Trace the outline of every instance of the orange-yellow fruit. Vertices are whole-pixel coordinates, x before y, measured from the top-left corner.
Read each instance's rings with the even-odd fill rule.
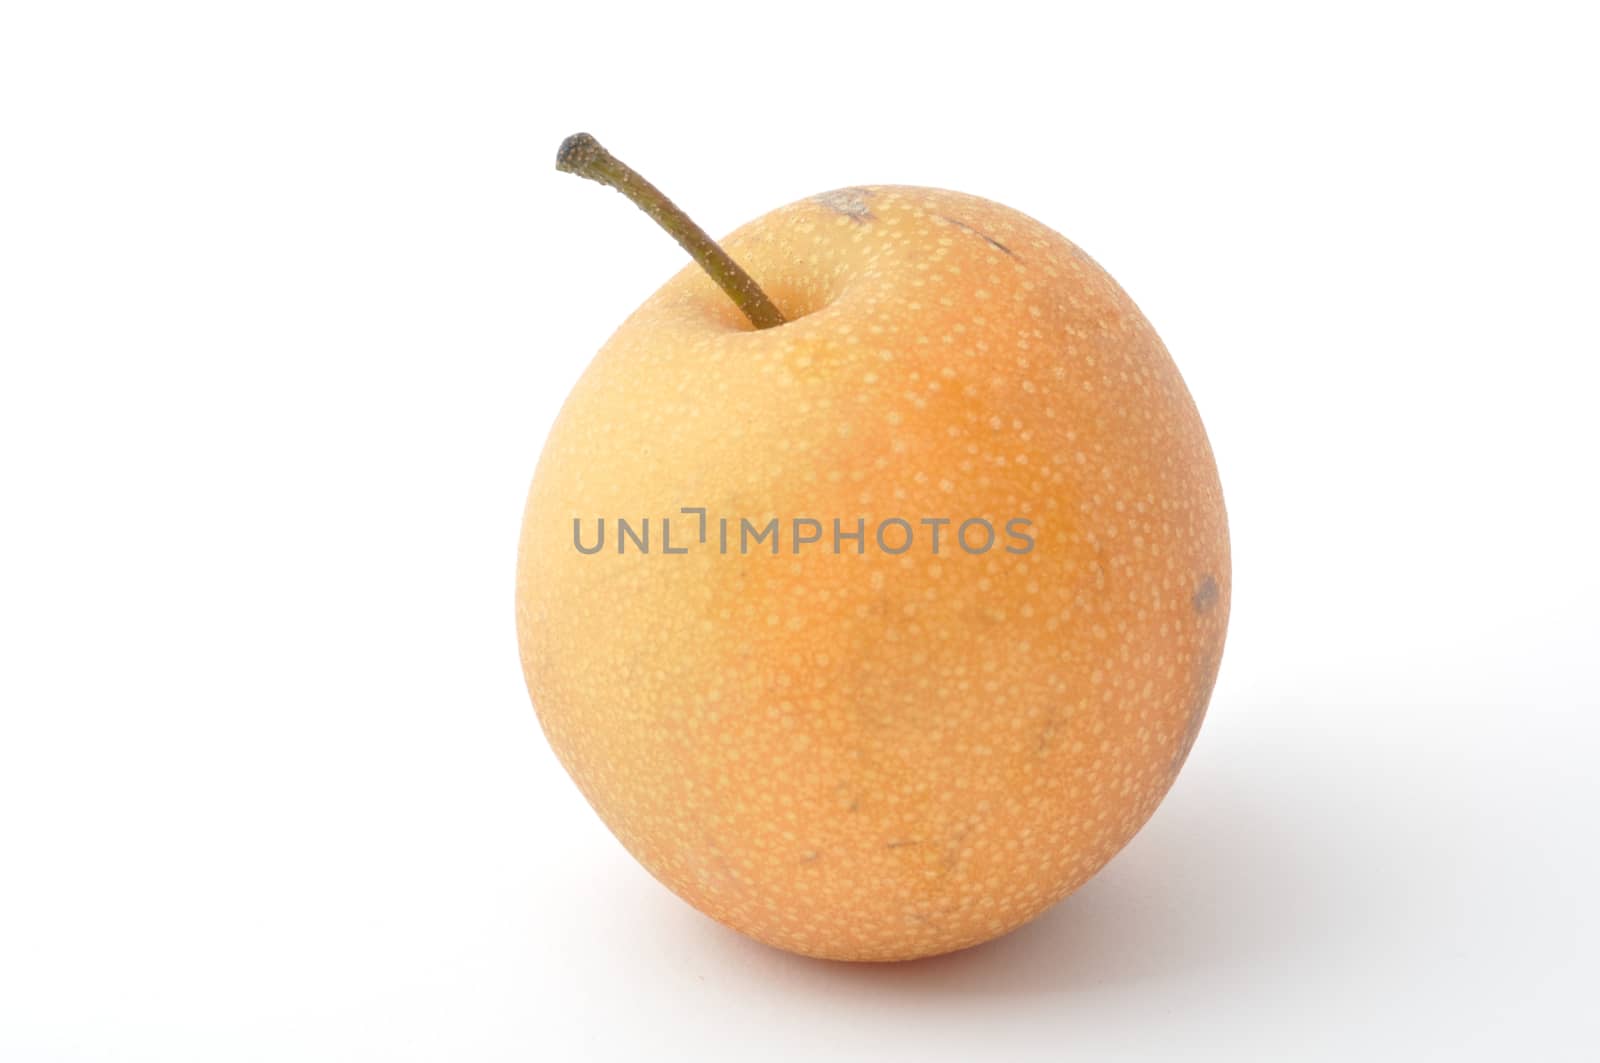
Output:
[[[708,915],[771,945],[814,956],[858,960],[906,959],[971,946],[1015,928],[1086,881],[1132,837],[1166,793],[1194,740],[1219,666],[1229,605],[1229,557],[1222,494],[1203,427],[1179,374],[1149,323],[1111,278],[1070,242],[1018,212],[974,197],[925,188],[879,187],[838,191],[782,208],[742,228],[723,243],[782,307],[790,323],[757,332],[697,267],[686,267],[628,319],[595,358],[557,419],[534,477],[520,545],[516,617],[526,680],[552,747],[605,823],[652,874]],[[957,541],[958,525],[976,517],[996,529],[992,549],[971,553]],[[741,519],[759,531],[778,517],[781,545],[741,551]],[[794,552],[795,519],[816,519],[824,535]],[[649,517],[650,552],[617,532],[620,517],[637,533]],[[733,521],[728,551],[720,550],[718,519]],[[847,534],[865,525],[864,553]]]

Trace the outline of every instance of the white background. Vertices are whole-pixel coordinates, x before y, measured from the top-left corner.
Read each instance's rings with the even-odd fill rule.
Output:
[[[1167,1059],[1592,1059],[1595,1050],[1597,642],[1596,397],[1600,390],[1595,31],[1585,5],[1005,5],[734,4],[718,7],[437,3],[17,4],[0,19],[0,1060]],[[611,329],[682,262],[680,251],[616,195],[552,170],[559,140],[591,130],[719,233],[790,200],[849,183],[904,182],[973,191],[1029,212],[1079,242],[1130,290],[1172,349],[1208,424],[1230,505],[1235,562],[1233,629],[1209,720],[1184,775],[1148,828],[1092,883],[1029,928],[966,954],[889,968],[822,964],[767,950],[704,919],[648,878],[604,831],[543,742],[517,666],[510,587],[524,490],[557,405]]]

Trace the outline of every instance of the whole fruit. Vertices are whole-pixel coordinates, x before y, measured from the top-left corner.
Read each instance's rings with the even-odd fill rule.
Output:
[[[1194,741],[1218,670],[1229,606],[1229,551],[1221,487],[1200,418],[1169,354],[1132,301],[1084,252],[1040,223],[991,201],[936,189],[862,186],[805,199],[742,227],[723,243],[788,320],[756,330],[702,269],[690,265],[645,302],[605,344],[565,404],[538,462],[521,534],[516,619],[526,680],[551,746],[604,822],[651,873],[707,915],[768,944],[808,955],[853,960],[907,959],[971,946],[1016,928],[1083,883],[1131,839],[1165,795]],[[749,539],[775,519],[776,537]]]

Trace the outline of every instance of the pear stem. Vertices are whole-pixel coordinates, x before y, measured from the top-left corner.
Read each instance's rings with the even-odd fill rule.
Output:
[[[676,240],[733,301],[758,330],[784,324],[786,320],[776,306],[748,273],[741,267],[703,230],[657,188],[608,151],[591,134],[579,133],[568,137],[559,148],[556,169],[596,181],[618,190],[652,218]]]

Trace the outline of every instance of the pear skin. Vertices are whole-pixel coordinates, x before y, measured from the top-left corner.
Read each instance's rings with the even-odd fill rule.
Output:
[[[688,266],[646,301],[603,346],[565,404],[542,452],[525,511],[516,582],[516,621],[526,682],[552,748],[603,821],[653,875],[705,914],[779,949],[841,960],[904,960],[969,947],[1017,928],[1084,883],[1130,840],[1166,794],[1195,740],[1219,667],[1230,604],[1229,538],[1217,468],[1193,400],[1157,334],[1122,289],[1074,244],[1019,212],[966,194],[912,187],[857,187],[806,199],[743,226],[722,244],[780,306],[788,323],[757,331],[699,267]],[[720,549],[718,519],[779,520],[780,548]],[[903,553],[881,549],[874,532],[897,517],[916,534]],[[795,517],[818,521],[823,537],[794,551]],[[575,520],[588,547],[602,519],[613,535],[597,553],[575,548]],[[958,529],[977,518],[997,531],[992,548],[973,552],[983,528]],[[648,518],[649,553],[636,539]],[[636,537],[617,539],[624,518]]]

